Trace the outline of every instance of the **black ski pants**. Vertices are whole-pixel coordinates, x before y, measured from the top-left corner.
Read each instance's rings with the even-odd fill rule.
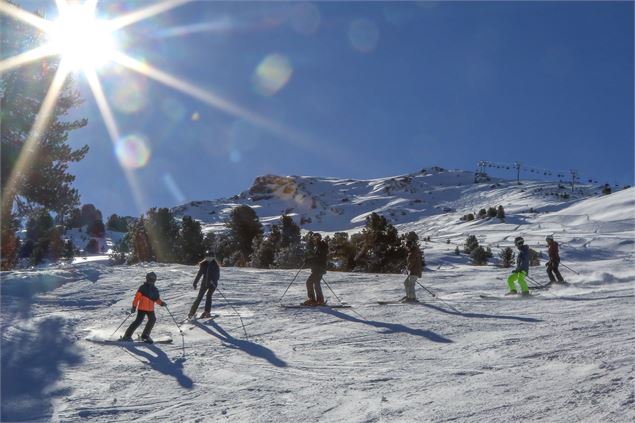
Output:
[[[556,277],[558,282],[563,282],[564,280],[558,269],[559,263],[558,261],[550,261],[547,266],[547,270],[548,276],[551,282],[552,282],[556,281]],[[555,273],[555,278],[554,276]]]
[[[192,305],[189,315],[193,316],[195,314],[203,297],[206,296],[205,308],[205,312],[210,312],[212,304],[212,296],[215,291],[217,287],[216,284],[210,282],[206,283],[202,282],[197,297]]]
[[[307,294],[308,298],[314,300],[318,302],[324,302],[324,298],[323,293],[321,287],[321,280],[324,273],[317,271],[312,271],[306,282]]]
[[[156,317],[154,311],[146,311],[138,310],[136,319],[131,324],[126,331],[124,336],[127,338],[130,338],[143,321],[146,315],[148,316],[148,320],[144,329],[142,333],[142,338],[149,336],[151,332],[156,321]]]

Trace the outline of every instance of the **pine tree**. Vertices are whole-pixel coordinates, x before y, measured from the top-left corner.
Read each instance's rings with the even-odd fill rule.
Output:
[[[8,217],[2,220],[0,228],[0,247],[1,251],[0,270],[9,270],[13,268],[17,260],[18,254],[21,248],[18,241],[16,234],[18,227],[18,222],[14,215],[8,212]]]
[[[504,209],[502,205],[499,205],[497,209],[497,212],[496,217],[501,220],[501,221],[505,219],[505,213]]]
[[[488,259],[492,257],[492,253],[490,247],[484,248],[480,246],[475,247],[470,254],[470,258],[473,264],[478,265],[483,265],[487,263]]]
[[[361,245],[355,258],[357,267],[369,272],[382,273],[388,273],[399,272],[403,265],[407,253],[399,237],[397,229],[387,221],[385,217],[373,212],[366,219],[366,225],[362,231],[361,236]]]
[[[262,226],[255,211],[250,207],[245,205],[241,205],[234,208],[230,214],[226,225],[229,229],[232,236],[238,245],[241,256],[240,260],[246,262],[252,253],[252,245],[253,239],[257,236],[262,236],[263,232]]]
[[[131,263],[144,262],[149,262],[154,260],[154,255],[146,229],[145,218],[142,214],[135,224],[131,227],[129,232],[130,238],[131,255],[130,258]]]
[[[104,223],[100,220],[96,220],[89,224],[86,231],[89,236],[100,238],[104,237],[105,233],[105,228]]]
[[[333,237],[329,241],[329,245],[330,261],[340,264],[335,267],[339,270],[345,271],[347,272],[352,270],[355,266],[355,258],[356,254],[355,247],[349,238],[348,232],[336,232]]]
[[[479,247],[479,244],[477,239],[475,235],[469,235],[466,240],[466,241],[464,245],[464,252],[467,254],[471,254],[473,250]]]
[[[150,208],[146,214],[145,225],[149,241],[157,262],[166,263],[176,263],[181,255],[181,239],[179,226],[172,212],[166,208]]]
[[[119,232],[128,232],[128,226],[126,218],[121,217],[116,214],[112,214],[108,219],[105,227],[109,230]]]
[[[205,253],[205,249],[203,241],[204,239],[202,232],[200,223],[189,216],[184,216],[181,223],[181,230],[180,228],[182,247],[181,251],[182,257],[182,262],[185,264],[194,264],[201,260]]]
[[[11,213],[15,205],[21,214],[38,205],[54,211],[63,216],[79,203],[79,194],[71,185],[75,177],[68,172],[69,163],[81,161],[89,149],[87,145],[73,151],[67,142],[69,133],[86,125],[87,120],[62,121],[63,117],[81,103],[79,92],[73,88],[73,80],[68,78],[57,96],[55,105],[42,129],[31,138],[30,145],[26,144],[43,102],[59,66],[59,58],[42,61],[36,61],[3,73],[0,83],[0,164],[2,200],[0,226],[8,228],[13,217]],[[41,32],[20,21],[0,15],[1,34],[0,47],[3,57],[11,57],[43,44],[44,36]],[[2,248],[2,257],[11,252]]]
[[[501,260],[501,267],[505,268],[509,268],[510,267],[514,264],[515,260],[515,254],[513,251],[511,247],[506,247],[500,251],[499,256]]]
[[[301,238],[301,231],[300,227],[296,224],[290,216],[286,215],[282,215],[280,221],[281,219],[281,237],[280,246],[284,248],[290,245],[290,244],[299,243]]]
[[[70,261],[74,258],[75,254],[75,250],[76,248],[72,240],[68,239],[64,244],[63,255],[62,253],[63,258],[69,261]]]

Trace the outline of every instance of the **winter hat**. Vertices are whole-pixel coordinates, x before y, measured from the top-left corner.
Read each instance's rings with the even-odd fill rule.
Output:
[[[207,250],[205,253],[206,258],[211,259],[215,258],[215,253],[211,250]]]
[[[522,236],[521,238],[520,236],[515,238],[515,245],[520,246],[522,246],[524,244],[524,240]]]
[[[157,277],[155,273],[154,272],[150,272],[146,274],[146,282],[149,283],[153,283],[156,281]]]

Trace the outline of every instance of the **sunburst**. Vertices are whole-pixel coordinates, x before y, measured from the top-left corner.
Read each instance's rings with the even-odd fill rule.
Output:
[[[82,3],[56,0],[59,18],[52,21],[28,12],[4,0],[0,0],[0,12],[12,18],[26,23],[46,34],[47,42],[30,50],[0,61],[0,75],[6,72],[47,57],[56,56],[60,58],[60,65],[40,109],[2,196],[2,207],[12,207],[13,195],[18,183],[18,175],[25,171],[24,165],[37,150],[39,138],[44,131],[69,72],[83,72],[94,97],[112,142],[115,146],[120,138],[118,126],[102,88],[99,76],[101,67],[106,63],[114,62],[130,70],[144,75],[231,115],[236,116],[306,147],[311,144],[305,136],[222,98],[210,90],[203,89],[183,79],[129,56],[117,44],[115,34],[126,27],[188,3],[193,0],[166,0],[126,14],[108,19],[98,19],[96,12],[98,0],[87,0]],[[132,172],[122,167],[125,172],[139,210],[142,210],[141,192]]]

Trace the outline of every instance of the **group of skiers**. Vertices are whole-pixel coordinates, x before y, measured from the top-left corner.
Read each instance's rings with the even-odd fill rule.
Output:
[[[148,272],[145,283],[139,287],[133,300],[131,314],[137,312],[136,318],[126,331],[121,340],[131,342],[133,333],[141,324],[147,315],[148,320],[141,336],[142,341],[149,343],[153,342],[150,334],[156,321],[154,310],[155,303],[161,306],[166,306],[165,301],[161,300],[159,292],[155,285],[157,277],[154,272]],[[302,303],[306,306],[320,306],[326,304],[321,287],[322,279],[327,270],[329,246],[319,233],[314,233],[312,237],[312,246],[307,253],[303,267],[308,265],[311,271],[306,281],[307,300]],[[191,307],[187,319],[193,319],[202,300],[206,296],[204,311],[200,317],[205,318],[210,316],[213,294],[217,288],[220,277],[220,266],[212,251],[208,250],[205,257],[199,264],[199,269],[192,286],[196,290],[200,279],[200,286],[198,294]],[[401,299],[402,302],[418,302],[415,291],[415,285],[422,276],[423,265],[421,252],[415,238],[406,238],[406,245],[408,255],[406,261],[408,274],[404,282],[406,296]],[[515,238],[515,244],[519,251],[516,263],[516,268],[508,278],[509,294],[517,294],[515,283],[519,284],[522,295],[529,295],[529,289],[525,280],[529,273],[529,247],[524,244],[524,239],[520,236]],[[558,269],[560,261],[558,243],[554,241],[553,236],[549,235],[545,238],[548,246],[549,260],[546,264],[550,283],[564,281]]]
[[[529,273],[529,247],[524,244],[524,239],[520,236],[515,238],[515,244],[519,251],[516,263],[516,268],[508,278],[507,281],[509,288],[508,294],[517,294],[515,283],[517,281],[521,289],[521,295],[529,295],[529,289],[525,280]],[[562,284],[564,280],[558,269],[560,263],[559,250],[558,244],[550,234],[546,238],[548,249],[549,260],[546,264],[548,277],[551,283],[557,282]]]

